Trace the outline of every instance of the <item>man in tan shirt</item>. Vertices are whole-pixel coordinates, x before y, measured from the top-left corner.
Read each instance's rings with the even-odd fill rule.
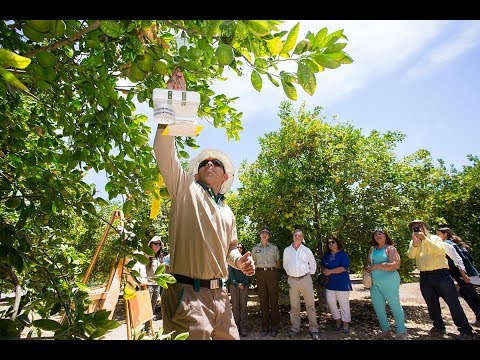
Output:
[[[165,126],[159,125],[156,133],[153,147],[159,168],[172,201],[169,220],[170,272],[177,281],[162,292],[162,310],[164,333],[174,332],[173,337],[178,333],[189,332],[189,339],[239,339],[239,333],[235,323],[228,294],[222,280],[228,276],[227,264],[251,276],[255,271],[255,266],[250,252],[241,255],[237,248],[238,241],[234,214],[223,200],[223,195],[233,184],[234,168],[231,159],[223,152],[213,149],[204,149],[190,163],[189,172],[184,171],[176,154],[174,137],[161,135]],[[168,89],[185,90],[186,85],[183,73],[176,68],[167,84]]]

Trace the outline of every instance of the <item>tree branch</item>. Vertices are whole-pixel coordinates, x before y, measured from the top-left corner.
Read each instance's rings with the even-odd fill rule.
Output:
[[[48,51],[54,50],[68,44],[72,44],[82,37],[85,34],[95,30],[100,26],[102,20],[96,20],[92,25],[81,30],[72,36],[68,38],[47,46],[41,47],[22,55],[26,57],[33,57],[37,55],[37,53],[43,50]]]

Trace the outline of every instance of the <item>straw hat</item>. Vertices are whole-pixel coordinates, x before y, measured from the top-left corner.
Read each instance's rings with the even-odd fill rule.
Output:
[[[190,172],[193,176],[198,173],[198,167],[201,162],[207,158],[216,159],[220,160],[223,164],[225,169],[225,173],[228,174],[228,178],[222,185],[220,191],[221,194],[225,194],[230,188],[234,180],[235,169],[232,161],[229,156],[225,153],[219,150],[213,149],[204,149],[195,157],[191,160],[189,166]]]

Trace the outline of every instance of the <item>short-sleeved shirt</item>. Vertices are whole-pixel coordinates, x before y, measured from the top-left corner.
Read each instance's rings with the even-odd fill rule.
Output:
[[[343,291],[352,291],[352,286],[351,281],[348,273],[350,264],[349,255],[342,249],[337,252],[338,253],[332,254],[331,252],[327,252],[322,256],[321,263],[323,267],[329,269],[333,269],[339,267],[344,267],[347,271],[341,273],[329,275],[329,281],[326,288],[330,290]]]
[[[264,246],[260,243],[254,246],[252,250],[252,257],[254,261],[257,268],[270,267],[276,267],[277,262],[280,258],[279,248],[274,244],[267,242],[266,246]]]

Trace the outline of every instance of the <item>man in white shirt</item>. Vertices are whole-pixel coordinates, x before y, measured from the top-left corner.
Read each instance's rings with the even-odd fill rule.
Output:
[[[312,276],[315,274],[317,265],[313,254],[311,250],[303,244],[304,236],[302,230],[296,229],[293,234],[293,243],[283,251],[283,266],[288,276],[289,292],[291,308],[290,315],[291,329],[287,335],[292,338],[297,335],[301,329],[301,321],[300,312],[301,308],[300,297],[300,292],[303,296],[305,301],[306,309],[309,321],[309,330],[313,340],[319,340],[317,319],[316,314]]]

